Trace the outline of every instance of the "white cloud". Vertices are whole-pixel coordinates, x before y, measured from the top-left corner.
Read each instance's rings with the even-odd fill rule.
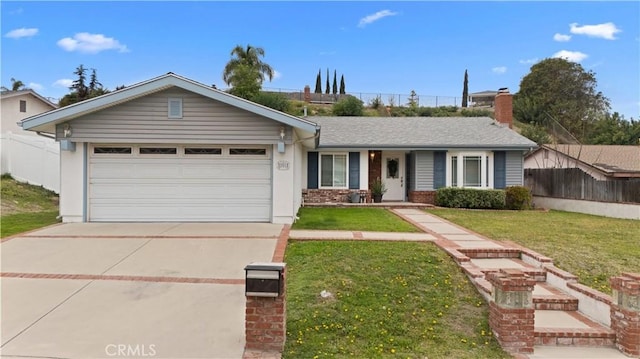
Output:
[[[359,22],[358,27],[365,27],[365,26],[381,19],[385,17],[398,15],[397,14],[397,12],[395,12],[388,10],[382,10],[373,14],[363,17]]]
[[[497,74],[502,74],[506,73],[507,69],[507,67],[503,66],[498,66],[500,67],[496,67],[492,68],[492,72],[496,73]]]
[[[126,45],[120,44],[121,43],[113,38],[106,37],[102,34],[92,34],[83,32],[75,34],[73,38],[67,37],[60,40],[57,43],[60,47],[67,51],[77,51],[84,53],[95,54],[107,50],[116,50],[120,52],[128,52]]]
[[[60,80],[56,80],[53,84],[53,86],[58,87],[63,87],[67,88],[69,87],[73,84],[73,80],[69,79],[58,79]]]
[[[282,73],[278,72],[280,71],[274,70],[273,75],[273,80],[276,80],[282,77]]]
[[[572,62],[580,62],[588,57],[588,55],[584,53],[578,51],[574,51],[562,50],[556,53],[551,57],[556,58],[562,58]]]
[[[18,38],[29,37],[35,36],[38,32],[38,28],[18,28],[20,29],[15,29],[8,32],[5,36],[5,37],[18,39]]]
[[[570,24],[570,31],[572,34],[583,35],[611,40],[616,40],[615,34],[623,31],[618,29],[614,23],[609,22],[601,24],[593,25],[586,25],[580,26],[576,23]]]
[[[519,60],[520,65],[521,64],[533,64],[538,62],[538,58],[533,58],[529,59],[527,59],[521,60],[523,59]]]
[[[40,84],[32,82],[31,82],[25,87],[38,91],[40,91],[44,89],[44,86]]]
[[[553,38],[555,41],[560,42],[569,42],[572,36],[558,33],[556,33]]]
[[[14,15],[18,15],[23,13],[24,11],[24,9],[22,8],[17,8],[17,9],[10,11],[9,14]]]

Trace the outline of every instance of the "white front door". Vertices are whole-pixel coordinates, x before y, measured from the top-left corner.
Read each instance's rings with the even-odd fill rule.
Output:
[[[383,152],[382,159],[382,179],[386,185],[387,191],[383,197],[384,201],[405,201],[405,154],[402,152]]]

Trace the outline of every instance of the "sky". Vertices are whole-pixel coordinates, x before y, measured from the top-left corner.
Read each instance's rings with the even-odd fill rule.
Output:
[[[455,97],[458,104],[462,95],[464,71],[469,71],[469,93],[506,87],[516,94],[521,80],[536,62],[551,57],[564,57],[595,73],[599,90],[611,101],[611,110],[637,120],[640,116],[640,1],[539,2],[479,1],[419,2],[342,1],[320,2],[298,1],[279,2],[157,1],[77,2],[31,2],[3,0],[0,4],[1,18],[1,85],[11,87],[11,78],[18,79],[45,97],[59,98],[67,94],[77,65],[97,70],[98,79],[107,89],[133,84],[172,72],[199,82],[225,88],[221,73],[235,45],[262,47],[265,51],[264,61],[276,70],[276,78],[263,84],[264,88],[300,91],[307,85],[314,89],[317,72],[321,69],[323,88],[327,69],[345,78],[347,93],[409,94],[413,90],[420,96]]]

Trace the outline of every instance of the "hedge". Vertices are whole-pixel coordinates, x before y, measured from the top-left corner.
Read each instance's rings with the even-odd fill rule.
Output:
[[[442,207],[458,208],[481,209],[505,209],[505,191],[503,190],[488,189],[486,190],[466,188],[446,187],[437,190],[435,204]]]
[[[507,187],[505,193],[506,198],[505,201],[507,209],[516,210],[524,210],[531,209],[532,205],[532,196],[530,191],[528,188],[520,186],[514,186],[510,187]]]

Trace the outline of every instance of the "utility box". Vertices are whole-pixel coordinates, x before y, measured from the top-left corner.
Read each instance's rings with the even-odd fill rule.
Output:
[[[245,267],[245,271],[246,275],[245,280],[245,296],[266,297],[278,297],[282,294],[281,292],[283,277],[283,272],[285,267],[285,263],[251,263]]]

